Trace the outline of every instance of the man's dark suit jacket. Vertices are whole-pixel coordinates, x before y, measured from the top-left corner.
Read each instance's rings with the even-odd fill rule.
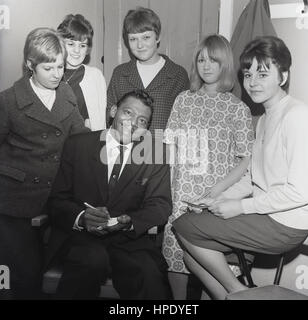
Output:
[[[117,185],[110,198],[108,198],[108,170],[106,162],[101,160],[106,158],[105,139],[106,130],[77,135],[69,138],[64,148],[60,168],[52,189],[50,200],[51,211],[54,228],[52,233],[48,258],[52,258],[66,238],[73,232],[72,228],[76,218],[81,211],[85,209],[84,201],[95,207],[100,206],[106,206],[112,218],[125,213],[131,217],[134,231],[119,231],[120,239],[118,245],[129,251],[134,251],[142,248],[151,250],[154,242],[144,236],[151,227],[165,225],[172,209],[170,186],[170,175],[169,166],[163,158],[167,155],[158,154],[154,149],[155,143],[149,148],[145,158],[150,162],[151,154],[156,163],[145,163],[137,164],[132,162],[124,167]],[[133,145],[131,154],[140,150],[141,143]]]

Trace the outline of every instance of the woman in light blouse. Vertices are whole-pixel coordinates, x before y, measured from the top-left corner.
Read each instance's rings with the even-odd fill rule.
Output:
[[[185,261],[190,270],[198,276],[215,299],[225,299],[227,294],[247,289],[233,274],[228,266],[226,258],[233,248],[268,254],[279,254],[291,250],[302,243],[308,235],[308,132],[307,122],[308,114],[308,106],[287,94],[289,84],[291,60],[291,54],[281,39],[271,36],[258,38],[247,45],[240,58],[244,79],[244,88],[255,103],[263,103],[266,113],[260,117],[256,131],[256,140],[254,145],[251,163],[251,172],[217,198],[205,198],[198,201],[207,204],[209,208],[199,213],[187,213],[173,223],[177,233],[185,249]]]

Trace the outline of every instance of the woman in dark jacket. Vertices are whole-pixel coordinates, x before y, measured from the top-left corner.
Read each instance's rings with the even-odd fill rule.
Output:
[[[65,47],[61,39],[54,30],[46,28],[39,28],[30,32],[26,40],[24,51],[24,62],[29,74],[19,80],[10,88],[0,93],[0,264],[8,267],[10,271],[10,290],[0,290],[0,295],[15,299],[30,299],[36,297],[40,283],[40,272],[41,264],[39,252],[39,244],[36,232],[31,226],[31,218],[42,213],[50,191],[51,186],[57,171],[64,141],[69,135],[87,130],[76,105],[76,99],[70,87],[61,81],[63,74],[66,55]]]

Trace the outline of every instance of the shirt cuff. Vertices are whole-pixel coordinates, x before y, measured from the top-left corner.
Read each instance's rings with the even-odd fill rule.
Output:
[[[253,197],[251,198],[243,199],[241,200],[241,204],[243,209],[243,213],[246,214],[251,214],[256,213],[256,210],[254,202],[254,198]]]
[[[79,220],[82,215],[83,213],[84,215],[85,210],[83,210],[83,211],[79,213],[79,214],[75,220],[73,227],[73,230],[75,230],[81,231],[85,228],[79,225]]]

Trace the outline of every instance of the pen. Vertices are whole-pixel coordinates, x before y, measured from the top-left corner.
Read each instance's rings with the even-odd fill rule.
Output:
[[[86,202],[84,202],[84,205],[89,208],[97,210],[98,209],[94,207]],[[102,226],[98,226],[96,229],[100,231],[104,228]]]
[[[86,202],[84,202],[84,205],[89,208],[97,210],[98,209],[94,207]]]

